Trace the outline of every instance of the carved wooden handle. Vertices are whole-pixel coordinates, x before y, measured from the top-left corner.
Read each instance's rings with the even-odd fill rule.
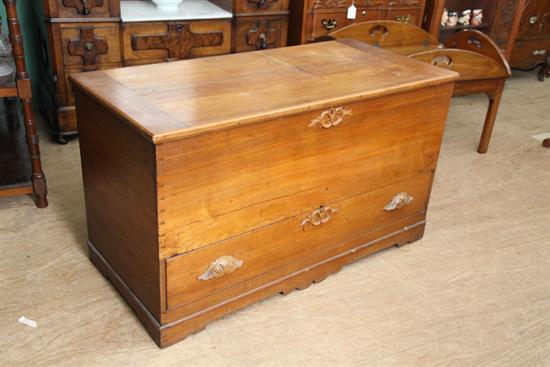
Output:
[[[318,124],[319,126],[324,128],[328,128],[339,125],[343,120],[345,115],[352,115],[352,110],[342,107],[337,107],[335,108],[331,108],[328,110],[324,111],[317,117],[312,120],[308,127],[312,127]]]
[[[399,192],[385,205],[384,210],[387,211],[391,211],[399,209],[409,204],[413,201],[414,198],[406,193],[407,192]]]
[[[207,280],[220,277],[233,272],[241,267],[244,262],[235,258],[231,256],[221,256],[210,264],[204,273],[199,276],[197,280]]]
[[[300,226],[305,226],[308,222],[315,226],[321,225],[321,224],[325,223],[330,220],[333,214],[337,212],[337,210],[328,206],[321,205],[320,207],[316,209],[301,222]]]

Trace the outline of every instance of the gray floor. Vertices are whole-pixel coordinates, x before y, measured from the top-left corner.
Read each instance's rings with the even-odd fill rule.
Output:
[[[28,197],[0,199],[1,280],[0,285],[0,366],[437,366],[550,366],[550,149],[545,149],[531,136],[550,132],[550,80],[540,84],[533,73],[516,73],[507,86],[488,155],[475,153],[486,105],[483,95],[453,99],[430,206],[427,231],[424,239],[409,246],[387,250],[349,266],[316,286],[284,296],[276,296],[209,325],[205,330],[165,350],[158,350],[123,300],[87,260],[85,218],[77,140],[64,147],[51,142],[43,135],[42,150],[50,191],[50,208],[37,211]],[[31,328],[16,321],[23,315],[38,322],[38,328]]]

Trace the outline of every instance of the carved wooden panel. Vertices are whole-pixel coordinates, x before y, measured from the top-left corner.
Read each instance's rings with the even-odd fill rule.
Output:
[[[192,48],[212,46],[218,46],[223,44],[224,40],[223,32],[193,33],[190,29],[190,23],[177,23],[175,24],[169,24],[167,32],[162,34],[148,35],[133,35],[131,41],[133,50],[137,51],[144,50],[160,49],[168,51],[169,59],[187,59]]]
[[[82,60],[82,67],[83,71],[91,71],[97,69],[96,60],[99,55],[107,54],[108,50],[108,44],[106,40],[95,36],[93,27],[80,28],[80,37],[72,40],[68,42],[68,53],[73,56],[80,56]]]
[[[392,0],[389,2],[389,6],[392,7],[401,7],[418,6],[422,5],[420,1],[418,0]]]
[[[63,5],[66,7],[71,7],[76,9],[78,13],[85,16],[89,15],[92,8],[99,7],[103,6],[104,0],[63,0]]]
[[[279,33],[280,29],[272,27],[269,21],[263,22],[257,22],[257,27],[248,31],[247,40],[247,44],[251,46],[255,46],[257,50],[265,49],[276,44],[279,38]]]
[[[315,9],[321,9],[340,8],[345,8],[348,6],[346,0],[315,0],[313,7]]]

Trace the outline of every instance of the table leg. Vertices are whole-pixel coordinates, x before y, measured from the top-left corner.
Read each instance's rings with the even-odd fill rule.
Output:
[[[504,80],[499,83],[499,85],[495,91],[489,95],[489,105],[484,124],[478,148],[478,153],[482,154],[487,152],[493,129],[496,117],[499,107],[504,86]]]

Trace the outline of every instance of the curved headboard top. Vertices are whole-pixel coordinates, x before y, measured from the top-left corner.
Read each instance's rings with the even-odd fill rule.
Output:
[[[337,30],[328,35],[336,39],[351,38],[373,45],[384,48],[392,48],[409,47],[431,49],[439,47],[439,41],[432,35],[415,25],[396,21],[390,21],[383,20],[379,21],[371,21],[356,23]]]
[[[466,29],[455,33],[448,38],[445,43],[445,48],[453,48],[470,51],[484,55],[490,58],[505,68],[510,76],[511,74],[511,69],[506,59],[495,42],[485,34],[477,30],[470,30]]]

